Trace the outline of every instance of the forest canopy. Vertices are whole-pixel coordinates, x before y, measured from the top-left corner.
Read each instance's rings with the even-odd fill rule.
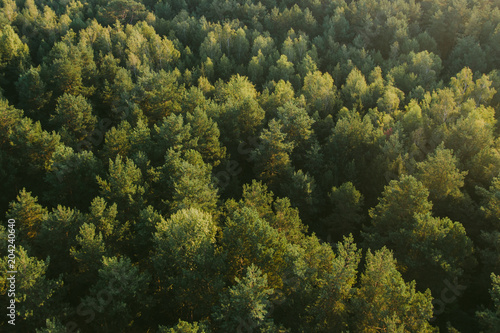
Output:
[[[0,304],[8,305],[8,219],[16,220],[16,327],[10,326],[6,315],[0,316],[0,326],[20,332],[465,332],[498,332],[500,321],[500,124],[500,2],[488,0],[213,0],[63,0],[0,0],[0,213]]]

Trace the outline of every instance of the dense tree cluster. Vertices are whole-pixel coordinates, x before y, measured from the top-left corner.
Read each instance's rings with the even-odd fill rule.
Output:
[[[500,125],[500,3],[488,0],[309,0],[301,1],[283,0],[158,0],[0,0],[0,209],[3,220],[16,219],[17,291],[17,332],[433,332],[497,332],[500,322]],[[4,222],[0,227],[0,304],[7,304],[7,228]],[[8,317],[1,316],[0,325],[7,328]]]

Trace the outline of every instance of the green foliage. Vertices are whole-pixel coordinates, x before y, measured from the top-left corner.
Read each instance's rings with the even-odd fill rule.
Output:
[[[5,25],[0,28],[0,69],[3,73],[0,77],[0,83],[3,88],[12,90],[12,86],[10,89],[6,86],[13,78],[15,81],[17,75],[29,65],[29,48],[20,38],[11,25]]]
[[[365,194],[374,190],[374,187],[380,187],[382,181],[370,175],[379,167],[376,163],[375,157],[379,154],[379,147],[377,142],[382,136],[380,129],[375,128],[369,116],[367,115],[363,117],[357,112],[348,110],[344,108],[341,113],[337,122],[328,139],[328,142],[324,148],[328,157],[326,161],[327,165],[332,168],[335,179],[334,184],[326,184],[329,186],[340,184],[350,181]]]
[[[160,295],[164,297],[172,297],[176,301],[171,303],[171,308],[180,308],[191,315],[202,316],[208,315],[215,297],[222,287],[221,278],[218,273],[221,268],[222,262],[218,257],[218,252],[215,242],[217,227],[211,215],[195,208],[181,209],[166,220],[161,219],[156,226],[156,232],[154,236],[155,253],[152,259],[159,281]]]
[[[211,213],[215,212],[218,195],[211,177],[211,166],[205,163],[202,158],[201,154],[193,150],[188,150],[183,154],[175,152],[170,148],[165,156],[165,163],[162,168],[160,184],[163,187],[159,190],[163,195],[163,203],[167,205],[169,210],[173,212],[186,208],[198,208]]]
[[[349,326],[349,303],[356,292],[354,286],[357,279],[358,267],[361,256],[361,252],[357,249],[352,237],[346,238],[343,243],[338,243],[335,256],[332,267],[324,272],[324,276],[316,281],[318,289],[315,293],[314,303],[308,312],[313,318],[315,325],[314,330],[319,332],[338,331],[347,329]]]
[[[237,276],[235,279],[236,284],[228,289],[226,293],[221,296],[221,303],[214,314],[214,319],[221,322],[219,330],[222,332],[232,332],[243,329],[250,330],[264,326],[269,319],[266,318],[271,304],[269,299],[273,293],[273,289],[268,287],[267,276],[258,267],[252,264],[246,270],[246,275],[240,280]]]
[[[180,75],[179,71],[168,71],[161,70],[157,72],[148,71],[139,77],[135,86],[136,102],[147,118],[149,124],[154,124],[163,118],[168,116],[172,113],[178,114],[181,109],[181,103],[184,91],[184,87],[178,84],[178,79]]]
[[[92,107],[84,97],[80,95],[76,96],[65,94],[58,98],[55,113],[50,120],[52,125],[59,129],[62,141],[69,146],[73,146],[87,137],[94,129],[97,122],[96,118],[92,113]]]
[[[267,276],[271,287],[277,286],[281,286],[282,282],[281,272],[285,267],[284,257],[287,251],[287,242],[283,235],[271,226],[269,222],[259,217],[258,211],[244,206],[241,210],[234,211],[228,219],[223,229],[222,246],[227,257],[229,272],[227,273],[230,278],[242,276],[242,271],[249,265],[254,264],[258,266]]]
[[[127,158],[123,159],[119,154],[114,161],[109,160],[109,171],[106,180],[97,175],[97,181],[100,187],[101,194],[107,201],[115,203],[120,207],[122,214],[130,213],[131,214],[138,213],[138,210],[143,207],[144,203],[143,195],[145,192],[145,188],[143,184],[142,172],[134,163],[131,159]]]
[[[253,180],[251,184],[247,184],[243,186],[243,190],[242,199],[237,203],[232,200],[227,201],[226,205],[229,215],[246,207],[256,210],[259,217],[268,221],[271,226],[286,237],[289,242],[298,243],[303,239],[303,234],[307,231],[307,227],[302,222],[299,216],[299,212],[297,208],[292,208],[289,198],[278,198],[274,199],[274,193],[268,190],[267,186],[258,181]]]
[[[72,247],[69,254],[74,257],[79,263],[80,268],[83,272],[96,269],[100,264],[102,256],[106,254],[105,245],[103,241],[102,233],[96,234],[96,227],[92,224],[84,223],[80,228],[79,234],[76,238],[78,245],[78,249]]]
[[[286,134],[281,131],[282,125],[280,121],[273,119],[269,124],[269,129],[264,129],[260,137],[261,143],[257,149],[252,154],[252,158],[256,163],[255,168],[257,173],[261,179],[273,186],[284,180],[287,175],[291,170],[291,162],[290,155],[294,147],[294,143],[286,141]]]
[[[467,236],[463,225],[458,222],[453,222],[447,218],[436,218],[431,216],[432,204],[427,200],[429,192],[421,183],[411,176],[404,176],[398,181],[391,181],[384,191],[378,205],[370,210],[372,225],[366,229],[364,235],[367,246],[378,248],[385,245],[393,251],[402,272],[411,279],[416,279],[425,288],[430,288],[434,292],[438,292],[444,279],[455,279],[463,276],[464,270],[473,268],[474,263],[472,242]],[[425,272],[422,267],[426,267]]]
[[[85,151],[75,152],[72,148],[63,146],[58,146],[52,156],[52,164],[50,167],[50,171],[46,173],[45,180],[47,186],[45,199],[55,205],[59,203],[71,206],[75,206],[81,209],[86,208],[90,202],[98,193],[98,186],[96,182],[96,176],[102,174],[103,168],[102,163],[89,151]]]
[[[494,223],[495,229],[499,229],[497,224],[500,219],[500,178],[496,177],[492,180],[491,185],[487,190],[483,188],[477,188],[478,191],[483,198],[481,209],[485,217],[490,223]]]
[[[302,146],[307,143],[313,134],[312,126],[314,121],[307,113],[305,109],[298,106],[291,102],[286,102],[282,107],[278,107],[277,112],[277,117],[281,122],[283,126],[283,132],[285,132],[289,141],[294,143],[298,146]]]
[[[497,119],[500,103],[500,39],[498,2],[449,0],[404,1],[374,0],[333,1],[141,0],[18,1],[1,0],[0,11],[0,211],[16,222],[16,244],[27,265],[44,267],[32,275],[41,288],[26,291],[26,302],[34,300],[18,327],[22,331],[57,332],[76,324],[73,331],[174,332],[248,331],[271,332],[425,332],[433,330],[477,331],[481,322],[485,330],[495,331],[494,296],[487,311],[488,274],[500,272],[499,207],[500,141]],[[446,281],[466,285],[467,291],[448,303]],[[8,227],[0,226],[1,255],[8,254]],[[435,297],[434,327],[430,328],[430,293],[417,293],[429,287]],[[366,250],[364,275],[357,274],[361,256],[354,239]],[[121,290],[107,287],[114,275],[121,283]]]
[[[36,329],[36,333],[63,333],[67,332],[67,327],[59,322],[57,319],[51,318],[53,319],[46,319],[46,327],[41,329]],[[79,330],[76,332],[80,332]]]
[[[323,219],[322,223],[327,230],[327,234],[334,237],[334,239],[353,232],[358,229],[363,219],[361,212],[364,199],[362,194],[356,189],[352,183],[348,182],[338,187],[333,187],[328,195],[329,199],[329,215]]]
[[[452,155],[453,151],[446,149],[441,145],[433,153],[428,156],[426,161],[417,163],[417,178],[429,191],[429,198],[433,201],[437,201],[442,200],[448,197],[454,198],[458,198],[463,195],[460,190],[464,183],[464,178],[468,172],[460,172],[456,166],[457,162],[456,158]]]
[[[60,206],[56,206],[41,223],[39,234],[35,240],[36,249],[40,256],[45,257],[50,256],[52,261],[51,269],[52,275],[62,274],[64,272],[71,272],[74,268],[73,261],[68,250],[75,245],[75,241],[81,227],[85,222],[85,217],[80,211],[66,207]]]
[[[483,327],[486,328],[486,332],[496,332],[500,321],[500,315],[499,311],[500,307],[500,294],[499,285],[500,281],[498,276],[493,273],[491,275],[492,284],[492,288],[490,290],[490,295],[493,302],[493,310],[489,309],[484,309],[476,312],[476,315],[479,319]]]
[[[374,332],[379,329],[391,329],[395,331],[404,331],[433,332],[428,322],[432,315],[431,292],[420,293],[415,291],[415,282],[406,283],[396,269],[396,265],[391,252],[385,248],[374,253],[367,251],[365,270],[361,275],[360,282],[352,301],[353,310],[356,311],[353,328],[361,332]]]
[[[266,114],[256,100],[257,96],[257,92],[254,85],[245,77],[238,75],[233,76],[225,85],[218,84],[216,89],[218,90],[216,97],[224,103],[226,110],[221,120],[222,128],[231,137],[223,138],[227,141],[232,138],[236,138],[241,140],[245,140],[250,136],[254,136],[261,127]]]
[[[370,210],[370,216],[372,220],[373,227],[379,229],[383,235],[393,230],[397,230],[398,225],[404,224],[412,220],[415,214],[425,214],[431,211],[432,207],[432,203],[428,201],[429,191],[424,187],[422,183],[417,180],[412,176],[402,176],[399,181],[393,180],[386,186],[377,206]],[[382,244],[386,241],[377,237],[375,242]]]
[[[37,120],[41,118],[39,113],[50,100],[52,93],[48,88],[41,75],[41,69],[39,65],[38,67],[33,67],[21,74],[16,82],[16,88],[19,93],[19,106],[24,110],[32,117]]]
[[[159,333],[204,333],[209,332],[209,331],[204,324],[199,324],[198,322],[190,323],[179,319],[179,322],[174,326],[169,328],[165,326],[160,326],[159,329]]]
[[[328,72],[323,74],[319,71],[314,72],[309,72],[304,78],[304,83],[302,89],[307,101],[311,108],[310,113],[314,113],[316,111],[323,117],[329,114],[333,114],[337,103],[337,91],[333,79]]]
[[[82,44],[74,45],[71,40],[73,36],[68,34],[65,41],[57,42],[48,55],[46,67],[42,67],[42,77],[47,77],[49,83],[53,88],[54,93],[52,97],[58,97],[65,93],[76,95],[90,96],[94,93],[95,89],[93,82],[95,76],[96,66],[94,59],[94,54],[92,48]]]
[[[95,284],[90,288],[90,295],[82,299],[82,304],[87,307],[95,310],[94,314],[95,318],[90,324],[94,330],[107,330],[111,328],[122,330],[129,326],[132,321],[141,316],[142,311],[147,307],[150,302],[150,298],[146,292],[151,279],[150,275],[146,272],[142,271],[136,266],[126,257],[121,258],[113,257],[102,257],[102,268],[100,268],[98,273],[99,277]]]
[[[29,256],[27,251],[21,246],[16,247],[16,260],[17,274],[9,274],[8,256],[6,256],[0,259],[0,265],[3,273],[0,278],[0,282],[1,298],[4,304],[8,304],[11,297],[7,298],[7,292],[10,288],[11,283],[8,279],[15,275],[15,282],[16,322],[16,327],[20,327],[20,329],[31,330],[43,323],[48,315],[53,314],[62,309],[62,304],[58,304],[58,297],[56,294],[63,284],[62,279],[49,279],[46,275],[50,262],[49,257],[45,260],[39,260],[35,257]],[[7,326],[6,319],[2,319],[3,326]]]
[[[137,18],[141,18],[145,13],[145,8],[142,3],[131,0],[113,0],[105,6],[100,8],[99,14],[103,23],[108,24],[112,24],[116,21],[131,23]]]
[[[17,219],[22,222],[17,227],[17,232],[19,232],[19,237],[21,241],[34,239],[38,233],[39,233],[42,221],[46,219],[48,211],[38,203],[38,198],[32,196],[32,192],[27,192],[23,187],[16,199],[18,201],[14,201],[9,204],[9,210],[6,215],[7,218]]]

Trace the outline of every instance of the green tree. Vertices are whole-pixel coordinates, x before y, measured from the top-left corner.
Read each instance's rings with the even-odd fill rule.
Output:
[[[179,321],[176,325],[169,328],[165,326],[159,326],[159,333],[206,333],[210,332],[210,331],[204,323],[200,323],[196,322],[190,323],[179,319]]]
[[[138,19],[140,19],[144,16],[145,12],[145,8],[143,4],[139,2],[132,0],[112,0],[99,10],[99,14],[102,18],[103,23],[111,25],[117,20],[121,22],[130,24]]]
[[[130,228],[130,221],[124,221],[119,214],[116,202],[110,205],[103,197],[96,197],[91,203],[88,209],[89,211],[88,215],[86,216],[87,222],[95,226],[95,232],[97,235],[102,234],[106,246],[106,250],[115,253],[122,253],[123,250],[129,248],[127,244]]]
[[[286,55],[282,54],[280,58],[276,61],[276,65],[272,65],[269,69],[269,73],[268,80],[273,80],[277,81],[282,80],[287,81],[291,81],[294,79],[295,69],[293,63],[289,61]]]
[[[99,188],[96,179],[96,175],[102,175],[103,169],[102,163],[96,158],[92,152],[88,151],[75,152],[72,148],[64,146],[58,146],[52,156],[52,163],[49,170],[45,176],[46,189],[44,194],[46,199],[54,205],[61,204],[82,209],[86,208],[90,202],[98,193]]]
[[[355,108],[361,111],[367,103],[368,98],[369,94],[369,87],[363,74],[357,68],[353,68],[347,77],[346,81],[341,90],[344,103],[345,106],[349,108]]]
[[[9,209],[6,215],[7,219],[14,219],[20,222],[16,229],[19,234],[19,239],[22,243],[33,240],[39,234],[42,223],[47,217],[48,212],[47,209],[38,203],[38,198],[32,196],[32,192],[28,192],[23,188],[19,193],[15,201],[12,201],[9,205]],[[26,248],[29,243],[25,243]]]
[[[485,332],[491,333],[496,332],[500,323],[500,278],[496,274],[492,273],[491,276],[492,286],[490,290],[490,295],[493,302],[493,309],[483,309],[475,313],[482,325],[486,330]]]
[[[77,275],[77,283],[73,284],[72,287],[76,285],[81,288],[87,289],[97,278],[98,269],[102,266],[101,261],[103,256],[108,255],[101,231],[97,233],[95,225],[91,223],[84,223],[80,228],[79,234],[76,237],[76,245],[72,247],[69,252],[76,262],[78,266]]]
[[[57,276],[58,274],[74,272],[75,267],[75,263],[70,255],[70,248],[76,245],[76,236],[79,234],[80,228],[86,221],[85,216],[80,211],[59,205],[51,211],[48,215],[42,222],[39,233],[35,241],[35,247],[39,256],[44,257],[50,256],[52,263],[50,267],[50,276]]]
[[[83,46],[85,44],[73,45],[71,40],[73,36],[70,32],[63,41],[56,43],[50,52],[47,59],[42,67],[42,78],[47,77],[48,83],[52,88],[54,98],[66,93],[73,95],[81,95],[88,97],[94,93],[95,89],[94,83],[96,70],[96,65],[94,61],[94,53],[90,46]]]
[[[134,100],[147,117],[149,125],[153,124],[168,116],[172,113],[179,114],[182,108],[182,101],[185,89],[178,81],[180,74],[178,70],[167,72],[161,69],[158,73],[149,71],[140,76],[134,90],[135,97]]]
[[[140,118],[135,123],[124,120],[117,126],[112,128],[106,132],[105,137],[104,144],[100,152],[104,160],[114,160],[119,156],[134,156],[140,152],[149,153],[153,151],[152,144],[151,130],[147,125],[147,121]],[[90,136],[89,141],[95,142],[99,137]],[[95,134],[102,135],[103,133],[99,131]]]
[[[335,87],[333,78],[327,73],[322,73],[319,71],[314,71],[307,74],[304,78],[304,83],[302,89],[307,101],[310,113],[319,112],[320,116],[324,117],[330,114],[333,115],[338,103],[338,95],[336,85]]]
[[[190,123],[191,132],[191,136],[196,142],[193,148],[199,152],[203,157],[205,162],[215,166],[219,165],[221,161],[226,155],[226,148],[222,146],[219,139],[220,133],[217,122],[210,118],[205,111],[198,107],[191,113],[186,114],[186,120],[189,125]]]
[[[76,96],[70,95],[66,93],[58,98],[55,113],[52,115],[50,120],[52,125],[59,130],[62,140],[67,146],[74,146],[92,133],[97,123],[97,119],[95,115],[92,114],[92,107],[86,98],[80,95]]]
[[[48,88],[47,85],[41,76],[41,66],[33,67],[21,74],[15,84],[19,97],[19,107],[23,109],[32,119],[39,120],[42,118],[40,113],[43,108],[49,103],[52,93]]]
[[[396,268],[396,262],[388,248],[383,248],[373,254],[370,250],[367,252],[365,270],[360,278],[359,286],[356,291],[351,302],[351,308],[354,313],[352,328],[360,332],[375,332],[380,329],[396,331],[425,332],[433,332],[428,321],[432,316],[432,299],[429,289],[425,293],[415,292],[415,282],[406,283]]]
[[[228,289],[221,297],[220,304],[213,316],[215,320],[220,322],[219,330],[222,332],[233,332],[236,330],[253,330],[273,323],[267,316],[271,304],[269,299],[273,293],[273,289],[268,286],[267,277],[258,267],[252,264],[246,270],[246,275],[240,280],[237,276],[235,279],[236,284]]]
[[[281,122],[274,119],[269,122],[269,129],[264,129],[261,135],[260,134],[261,143],[257,149],[252,152],[252,158],[255,162],[255,169],[260,178],[273,187],[277,186],[292,170],[290,155],[294,147],[294,143],[286,141],[286,134],[281,131],[282,126]]]
[[[317,277],[310,279],[316,290],[312,292],[312,299],[313,303],[308,307],[307,312],[313,318],[311,327],[309,329],[319,332],[326,332],[346,330],[349,326],[349,315],[350,305],[353,295],[356,295],[355,285],[357,280],[358,268],[359,262],[361,258],[361,251],[357,249],[352,237],[345,237],[343,242],[339,242],[336,247],[336,252],[332,262],[332,266],[317,272]]]
[[[359,229],[360,225],[363,220],[362,210],[364,202],[363,196],[354,186],[351,182],[347,182],[338,187],[332,187],[331,191],[328,194],[329,202],[328,215],[322,221],[328,235],[333,236],[333,240],[340,240],[341,236],[354,232]]]
[[[339,119],[335,125],[324,147],[324,153],[327,157],[326,162],[329,168],[333,169],[334,183],[326,184],[327,188],[350,181],[362,192],[368,202],[372,201],[385,182],[381,176],[382,172],[378,171],[381,167],[376,157],[380,154],[380,147],[379,143],[383,135],[381,129],[374,126],[369,115],[362,116],[357,112],[348,110],[344,108],[339,115]]]
[[[313,133],[313,131],[311,127],[314,121],[307,113],[305,109],[299,106],[292,102],[286,102],[282,107],[278,107],[277,112],[277,117],[283,125],[283,130],[287,135],[289,141],[297,143],[302,145],[306,143],[310,138]]]
[[[305,219],[311,218],[317,211],[317,205],[318,201],[315,178],[308,173],[304,173],[301,169],[293,173],[286,182],[282,183],[279,188],[284,195],[289,198],[292,204],[299,209],[301,216]]]
[[[277,112],[277,119],[282,123],[282,131],[287,137],[287,141],[293,142],[296,148],[293,150],[292,159],[299,168],[305,164],[300,162],[303,161],[307,150],[314,139],[314,131],[312,127],[315,121],[308,114],[305,108],[299,106],[292,102],[286,102],[282,107],[278,107]]]
[[[195,144],[191,137],[191,126],[188,122],[186,125],[182,115],[172,114],[165,118],[164,118],[160,126],[154,124],[153,140],[156,141],[158,146],[155,153],[163,158],[168,149],[172,149],[175,151],[182,151],[194,148]]]
[[[161,188],[157,190],[162,194],[162,205],[166,204],[168,208],[172,213],[178,210],[186,208],[197,208],[211,213],[215,213],[217,198],[218,200],[217,190],[211,176],[212,167],[204,162],[200,153],[193,150],[188,150],[183,153],[175,152],[170,148],[165,157],[165,163],[160,171],[160,177],[159,184]]]
[[[224,228],[223,227],[222,246],[227,257],[228,269],[227,275],[230,281],[235,277],[243,277],[243,270],[251,264],[255,264],[267,275],[270,287],[281,287],[282,283],[282,272],[285,267],[284,258],[287,252],[287,245],[286,238],[270,225],[266,220],[259,217],[258,211],[252,208],[244,207],[240,210],[234,211],[228,218]]]
[[[370,233],[376,233],[376,236],[370,237],[367,241],[370,247],[375,248],[381,247],[385,244],[391,249],[389,234],[393,231],[397,231],[400,227],[412,223],[415,214],[419,214],[424,215],[432,211],[432,203],[428,201],[429,192],[422,183],[415,179],[413,176],[404,175],[398,180],[391,180],[388,186],[385,187],[377,205],[369,211],[370,216],[372,220],[372,226],[366,229]]]
[[[28,46],[22,41],[11,25],[7,24],[0,28],[0,83],[2,88],[5,88],[9,95],[13,93],[14,87],[11,83],[16,81],[18,76],[22,71],[26,70],[30,63]]]
[[[61,145],[60,140],[60,136],[54,132],[50,133],[42,129],[40,122],[34,123],[31,119],[26,117],[22,118],[20,113],[14,119],[13,115],[17,111],[13,110],[3,109],[5,113],[3,115],[5,122],[2,142],[5,150],[13,158],[12,163],[21,167],[26,170],[25,174],[32,183],[37,184],[36,179],[32,176],[37,176],[43,179],[40,173],[44,173],[51,165],[51,158],[57,147]]]
[[[85,309],[92,309],[96,311],[91,313],[95,319],[89,323],[92,330],[105,330],[116,329],[123,330],[130,326],[134,320],[141,317],[142,311],[147,308],[151,300],[147,292],[151,279],[150,275],[132,263],[130,259],[126,257],[119,258],[115,257],[102,257],[102,267],[98,272],[99,278],[90,289],[89,296],[82,299],[82,303]]]
[[[463,195],[460,190],[464,184],[464,179],[467,173],[468,172],[461,172],[457,167],[457,160],[453,155],[453,150],[445,149],[443,145],[439,145],[433,153],[429,155],[425,161],[417,163],[417,171],[416,178],[424,184],[429,191],[429,197],[433,202],[445,200],[448,197],[455,198],[459,198]]]
[[[146,189],[141,170],[135,164],[132,160],[127,157],[123,159],[119,154],[114,161],[109,160],[109,170],[107,175],[104,179],[99,176],[95,177],[100,187],[100,194],[109,202],[116,203],[120,210],[119,216],[127,219],[137,215],[144,204],[144,194]]]
[[[39,260],[33,256],[29,256],[27,250],[20,246],[16,248],[16,262],[17,274],[15,274],[15,301],[16,329],[31,331],[43,324],[46,318],[64,309],[64,305],[60,303],[61,300],[57,293],[63,285],[62,278],[53,279],[47,278],[47,271],[51,261],[48,257],[46,260]],[[7,292],[10,288],[12,275],[6,272],[10,271],[7,256],[0,259],[0,266],[2,269],[0,280],[1,299],[4,304],[10,304],[7,296]],[[7,327],[7,321],[11,319],[7,317],[2,319],[2,326]]]
[[[462,224],[458,222],[453,222],[448,218],[436,218],[431,215],[432,204],[427,200],[429,192],[425,187],[412,176],[402,176],[399,181],[391,181],[382,194],[379,204],[369,212],[372,219],[372,225],[367,228],[368,233],[363,233],[367,245],[373,248],[379,248],[385,246],[394,251],[394,255],[398,260],[398,265],[405,276],[420,283],[423,288],[429,288],[434,292],[440,292],[443,280],[448,279],[452,280],[464,277],[464,273],[475,265],[472,242],[468,237]],[[425,274],[422,267],[426,267]]]
[[[236,211],[240,211],[245,207],[253,209],[257,211],[259,217],[269,222],[270,226],[285,236],[287,240],[293,243],[300,243],[300,242],[307,230],[307,226],[303,224],[300,218],[298,209],[291,207],[291,201],[287,198],[274,198],[274,192],[268,191],[268,187],[260,181],[253,180],[251,184],[247,184],[243,185],[242,199],[237,203],[233,200],[226,201],[226,208],[230,217]]]
[[[38,328],[36,329],[36,333],[63,333],[67,332],[67,326],[62,324],[59,320],[54,317],[50,318],[52,319],[46,319],[46,327],[44,328]],[[76,332],[80,332],[78,329]]]
[[[254,85],[247,78],[238,74],[233,76],[225,85],[218,84],[216,88],[218,91],[217,98],[225,104],[226,114],[217,119],[221,125],[221,130],[224,134],[224,142],[232,142],[235,138],[241,140],[245,140],[250,136],[256,135],[261,128],[265,116],[265,112],[257,101],[257,92]]]
[[[493,133],[496,122],[494,119],[494,110],[490,107],[486,108],[482,106],[476,108],[472,106],[471,100],[468,100],[463,107],[465,109],[470,107],[473,109],[465,116],[460,117],[454,125],[450,129],[444,139],[444,143],[446,147],[453,150],[460,161],[462,161],[466,169],[472,167],[471,162],[475,156],[483,149],[491,147],[494,143],[494,137]]]
[[[195,208],[181,209],[166,220],[161,220],[156,226],[154,237],[155,252],[152,260],[158,279],[162,297],[173,297],[176,301],[167,303],[172,311],[178,311],[185,316],[192,316],[199,317],[208,315],[216,297],[222,286],[219,274],[222,263],[218,257],[218,251],[215,238],[218,228],[211,215]]]
[[[494,177],[488,189],[477,187],[476,189],[479,194],[482,198],[481,203],[481,207],[480,209],[484,216],[487,222],[496,229],[499,229],[500,225],[499,223],[500,219],[500,177]],[[491,229],[489,226],[487,229]]]
[[[482,48],[477,39],[472,36],[463,36],[465,37],[459,38],[449,57],[450,64],[448,66],[449,73],[452,74],[459,72],[463,67],[469,67],[474,72],[478,71],[481,72],[486,72],[488,62],[487,59],[487,53]]]

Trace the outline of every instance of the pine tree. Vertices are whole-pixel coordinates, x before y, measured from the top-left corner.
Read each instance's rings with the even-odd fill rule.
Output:
[[[380,329],[387,330],[391,327],[393,331],[405,330],[423,332],[433,332],[428,322],[432,315],[432,308],[430,290],[423,293],[415,292],[415,282],[406,283],[396,269],[396,264],[391,252],[385,248],[373,253],[369,250],[366,255],[366,264],[357,289],[351,302],[351,309],[355,313],[352,324],[353,329],[360,332],[374,332]]]
[[[483,309],[475,313],[484,328],[486,328],[486,332],[490,333],[497,332],[498,328],[500,324],[500,291],[499,287],[500,283],[500,278],[496,274],[492,273],[491,276],[492,286],[490,290],[490,295],[493,302],[493,309]]]
[[[21,246],[16,247],[16,263],[17,273],[15,277],[16,329],[32,331],[44,322],[46,318],[64,309],[64,304],[61,304],[60,296],[57,294],[64,282],[60,279],[51,279],[47,277],[47,271],[52,259],[39,260],[35,257],[28,254],[28,251]],[[2,274],[0,278],[0,288],[3,292],[1,297],[3,304],[10,304],[6,291],[10,288],[11,280],[7,279],[12,276],[6,272],[10,271],[7,256],[0,259],[0,266],[2,269]],[[1,320],[2,326],[7,327],[6,321],[11,319],[6,317]]]
[[[221,296],[221,302],[213,316],[215,320],[220,322],[219,332],[232,332],[240,330],[253,330],[271,324],[272,326],[272,321],[266,317],[268,313],[270,305],[269,297],[273,294],[273,289],[268,287],[267,276],[256,266],[252,264],[246,270],[246,275],[241,279],[237,277],[235,279],[236,284],[228,289],[226,293]]]
[[[327,234],[333,237],[332,240],[340,240],[341,235],[346,235],[354,232],[359,229],[360,225],[363,220],[363,216],[361,213],[363,207],[364,201],[363,195],[357,190],[351,182],[347,182],[338,187],[332,187],[332,188],[328,195],[329,208],[327,209],[328,215],[322,221],[322,223],[326,229]]]
[[[152,260],[159,282],[160,293],[162,297],[172,298],[176,301],[168,302],[167,308],[182,315],[194,316],[197,318],[208,315],[215,297],[222,287],[220,275],[222,271],[222,258],[218,258],[218,252],[216,241],[217,226],[211,215],[195,208],[181,209],[166,220],[161,219],[156,226],[156,232],[153,239],[155,247],[154,255]]]
[[[25,247],[32,242],[33,239],[37,236],[40,231],[42,223],[47,217],[48,212],[47,209],[38,203],[38,198],[32,196],[32,192],[28,192],[23,188],[19,193],[17,197],[17,201],[12,201],[9,206],[10,207],[6,215],[10,219],[18,220],[20,223],[16,228],[19,233],[19,238],[21,242],[25,242]]]
[[[114,161],[109,160],[109,171],[107,175],[104,179],[99,176],[95,177],[100,187],[100,192],[107,202],[115,203],[118,205],[120,214],[119,215],[120,218],[129,219],[137,215],[144,204],[144,194],[146,190],[141,171],[130,158],[122,158],[119,154]]]
[[[417,173],[416,178],[424,184],[429,191],[429,198],[434,202],[443,200],[448,197],[455,198],[459,198],[463,195],[460,190],[464,184],[464,178],[467,174],[467,172],[461,172],[457,167],[457,160],[453,155],[453,151],[446,149],[441,145],[436,148],[435,152],[429,155],[428,156],[426,161],[417,163]]]
[[[95,330],[111,330],[115,329],[122,330],[126,329],[135,320],[141,317],[141,313],[147,308],[151,301],[147,292],[151,279],[150,275],[132,263],[130,259],[126,257],[102,257],[102,267],[98,272],[99,278],[90,289],[89,296],[82,298],[82,303],[86,309],[90,308],[94,310],[93,315],[95,319],[89,323],[90,329]]]
[[[260,134],[261,143],[257,149],[252,152],[252,158],[255,162],[255,170],[259,177],[273,188],[278,184],[285,179],[287,175],[291,172],[291,162],[290,155],[295,144],[286,140],[286,134],[281,131],[282,126],[281,122],[273,119],[269,124],[269,129],[264,129],[261,135]]]
[[[55,111],[50,120],[51,124],[59,130],[62,140],[66,145],[75,147],[75,145],[90,135],[93,131],[97,123],[97,118],[92,113],[92,107],[88,101],[82,95],[75,96],[64,93],[61,97],[58,98]]]

